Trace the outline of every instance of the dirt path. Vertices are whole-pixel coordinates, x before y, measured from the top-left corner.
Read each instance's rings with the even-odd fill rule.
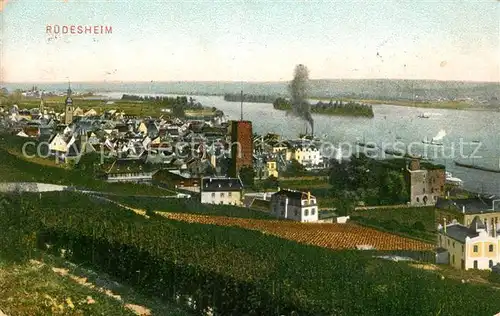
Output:
[[[130,310],[135,314],[140,316],[159,315],[188,315],[185,311],[163,302],[159,299],[140,295],[131,288],[123,285],[113,280],[104,273],[97,273],[91,270],[85,269],[66,261],[61,261],[60,264],[50,263],[45,263],[35,260],[30,260],[31,264],[36,267],[41,267],[47,264],[55,274],[68,279],[82,286],[92,289],[120,302],[126,308]],[[94,303],[93,297],[86,297],[89,305]]]

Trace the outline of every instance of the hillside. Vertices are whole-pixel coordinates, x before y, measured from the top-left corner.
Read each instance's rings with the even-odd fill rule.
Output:
[[[178,300],[191,303],[192,309],[199,313],[210,306],[222,315],[289,315],[293,313],[302,315],[455,315],[458,310],[464,315],[492,315],[500,311],[500,302],[490,299],[499,292],[488,285],[463,284],[452,279],[443,278],[435,271],[418,269],[411,264],[373,258],[374,252],[338,251],[300,244],[255,231],[232,227],[183,222],[154,216],[148,219],[107,203],[83,195],[55,193],[40,195],[6,196],[7,206],[0,215],[13,229],[1,230],[0,237],[11,240],[9,248],[16,250],[27,255],[31,246],[50,244],[50,253],[60,253],[63,248],[67,251],[69,260],[77,264],[89,264],[150,295],[160,295],[166,300]]]
[[[463,82],[455,81],[384,79],[319,79],[311,81],[310,97],[321,98],[333,98],[340,97],[358,99],[391,100],[413,100],[413,95],[418,95],[418,99],[459,99],[468,97],[477,100],[481,100],[494,107],[500,107],[500,83]],[[177,94],[210,95],[239,94],[242,89],[247,94],[281,96],[288,95],[287,82],[156,82],[127,82],[123,83],[72,83],[75,91],[108,92],[119,91],[129,93],[170,93]],[[38,84],[40,89],[66,91],[67,83],[59,84]],[[4,84],[11,92],[16,88],[30,88],[32,84]]]

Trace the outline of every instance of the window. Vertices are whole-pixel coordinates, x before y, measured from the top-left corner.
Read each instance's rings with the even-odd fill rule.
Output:
[[[474,260],[473,264],[473,268],[476,269],[478,269],[478,261],[476,260]]]
[[[314,206],[311,210],[311,215],[315,215],[315,209]]]
[[[490,243],[488,250],[489,248],[489,252],[493,252],[494,250],[493,244],[492,246]]]
[[[224,193],[220,193],[220,197],[223,198],[224,198]]]
[[[309,210],[306,208],[304,211],[304,215],[307,216],[309,215]]]
[[[452,243],[453,247],[454,249],[455,247],[455,242]]]
[[[416,199],[417,204],[419,201],[420,203],[420,200],[418,196]]]
[[[448,238],[447,243],[449,247],[450,245],[450,240]]]
[[[476,253],[478,252],[478,247],[479,246],[475,245],[473,247],[473,252]]]
[[[493,266],[493,261],[491,260],[489,260],[489,268],[492,268]]]
[[[215,193],[212,193],[212,198],[215,198]]]
[[[462,252],[464,252],[464,245],[462,245]]]
[[[426,191],[424,187],[423,190],[422,190],[425,195]]]
[[[298,210],[295,210],[294,213],[294,214],[297,218],[298,214]]]
[[[285,211],[283,210],[281,210],[281,216],[285,216]]]
[[[452,255],[452,262],[454,265],[455,261],[455,255]]]
[[[228,195],[228,197],[232,197],[232,192],[229,192]]]

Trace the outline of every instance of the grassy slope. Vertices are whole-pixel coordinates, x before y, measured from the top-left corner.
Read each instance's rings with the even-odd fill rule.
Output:
[[[90,178],[85,172],[63,168],[59,166],[51,166],[47,164],[40,164],[39,161],[26,158],[21,154],[21,145],[15,142],[24,141],[22,138],[17,138],[14,142],[11,137],[2,136],[0,142],[0,172],[0,182],[37,182],[76,186],[88,189],[103,191],[119,194],[142,195],[169,195],[173,194],[172,192],[152,186],[126,183],[107,183],[103,181]]]
[[[431,243],[436,243],[435,211],[434,207],[416,207],[414,208],[381,209],[361,210],[356,211],[351,215],[351,219],[359,223],[385,231],[391,232],[399,235],[422,239]],[[422,224],[415,224],[419,222]]]
[[[119,241],[122,237],[130,240],[131,236],[120,232],[126,226],[136,238],[149,235],[149,238],[140,238],[144,243],[144,249],[156,249],[155,253],[174,257],[184,264],[198,266],[206,271],[218,272],[262,284],[273,281],[285,293],[302,306],[329,306],[344,315],[455,315],[459,311],[465,315],[491,315],[500,310],[500,303],[489,298],[499,292],[486,286],[475,286],[441,278],[433,271],[421,271],[411,267],[406,263],[388,262],[371,258],[368,253],[355,251],[335,252],[315,247],[301,245],[263,234],[235,228],[223,228],[212,225],[190,224],[156,218],[149,220],[130,214],[122,217],[121,222],[116,222],[114,212],[124,212],[111,207],[105,216],[94,203],[71,196],[60,196],[56,194],[46,194],[41,202],[33,198],[32,203],[41,203],[39,206],[50,207],[50,201],[56,198],[63,211],[54,219],[67,221],[68,206],[75,208],[86,207],[85,215],[78,210],[71,212],[73,223],[80,223],[83,232],[95,227],[104,234],[107,230],[108,238]],[[108,231],[117,225],[123,226],[114,232]],[[99,227],[92,223],[92,219],[99,219]],[[224,262],[224,269],[220,270],[220,262]],[[100,208],[109,208],[103,204]]]
[[[109,197],[114,201],[130,207],[146,210],[155,211],[198,214],[224,216],[245,218],[266,219],[276,219],[270,215],[270,214],[244,207],[225,205],[216,205],[202,204],[196,200],[192,199],[167,199],[147,197],[117,197]]]
[[[9,316],[50,315],[135,315],[131,311],[124,308],[120,302],[95,290],[76,283],[69,278],[56,275],[50,266],[27,263],[17,264],[5,263],[0,260],[0,309]],[[87,296],[91,298],[94,302],[88,300]]]

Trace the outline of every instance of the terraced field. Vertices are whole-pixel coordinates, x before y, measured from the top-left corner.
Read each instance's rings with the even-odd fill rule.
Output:
[[[157,212],[158,214],[170,219],[194,223],[209,224],[224,226],[235,226],[258,231],[302,243],[333,249],[354,249],[358,246],[363,245],[369,245],[378,250],[404,250],[423,251],[433,249],[433,245],[419,241],[379,231],[354,224],[339,224],[307,223],[261,220],[215,216],[211,216],[177,213],[171,213]]]

